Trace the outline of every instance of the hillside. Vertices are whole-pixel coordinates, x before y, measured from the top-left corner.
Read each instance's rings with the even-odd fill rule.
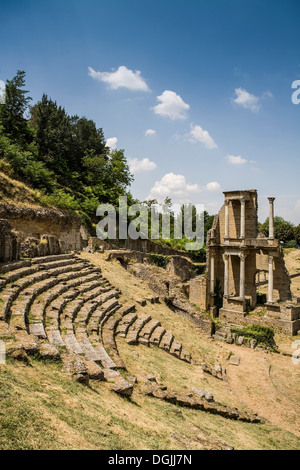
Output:
[[[126,364],[127,372],[123,372],[125,377],[134,376],[139,379],[134,388],[133,395],[129,398],[112,393],[110,383],[93,381],[88,387],[73,381],[62,371],[60,363],[31,358],[29,366],[9,359],[6,365],[0,365],[0,389],[1,399],[0,422],[0,449],[208,449],[234,448],[239,449],[300,449],[299,386],[300,373],[291,361],[291,357],[217,342],[208,337],[197,327],[173,312],[162,303],[154,304],[147,302],[145,306],[138,306],[137,314],[149,314],[167,328],[172,330],[176,336],[190,352],[196,363],[191,364],[181,361],[155,346],[147,347],[141,344],[132,346],[118,335],[117,343],[120,356]],[[187,393],[194,387],[207,390],[214,395],[216,401],[230,407],[235,407],[250,414],[256,413],[265,419],[263,423],[248,423],[232,420],[206,412],[179,406],[145,395],[146,382],[144,378],[147,374],[154,375],[170,390]],[[103,274],[111,284],[122,291],[119,299],[122,304],[136,301],[154,296],[145,282],[124,270],[118,261],[106,261],[107,254],[81,254],[102,269]],[[227,368],[227,380],[223,381],[203,372],[200,365],[203,361],[212,367],[217,361]],[[291,353],[291,338],[276,335],[276,341],[281,349]],[[229,352],[240,356],[240,366],[230,365],[228,360]]]

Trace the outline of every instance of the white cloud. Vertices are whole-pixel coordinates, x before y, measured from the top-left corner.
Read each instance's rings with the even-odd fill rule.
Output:
[[[110,137],[112,138],[108,138],[106,142],[106,146],[110,148],[111,150],[115,150],[117,145],[118,139],[117,137]]]
[[[187,117],[186,112],[191,108],[188,104],[184,102],[180,96],[174,92],[169,90],[165,90],[161,95],[156,97],[160,103],[153,107],[154,112],[159,115],[164,117],[168,117],[173,120],[179,120],[186,119]]]
[[[212,138],[207,130],[202,129],[202,127],[198,125],[195,125],[191,124],[190,136],[189,140],[194,143],[196,142],[200,142],[204,144],[206,148],[211,149],[217,148],[217,145]]]
[[[111,89],[117,89],[121,87],[126,88],[130,90],[141,91],[150,91],[148,86],[145,80],[141,77],[141,72],[137,70],[135,71],[129,69],[125,66],[120,66],[116,71],[108,72],[98,72],[90,67],[88,68],[90,76],[95,79],[103,82],[108,83]]]
[[[145,132],[145,136],[151,136],[156,134],[156,131],[152,129],[147,129]]]
[[[260,108],[259,98],[242,88],[238,88],[236,89],[235,90],[235,98],[232,99],[234,103],[235,103],[243,107],[252,111],[253,112],[258,112]]]
[[[248,161],[240,156],[228,155],[226,157],[229,163],[235,165],[241,165],[246,163]]]
[[[167,174],[166,174],[158,181],[156,181],[154,185],[150,191],[149,195],[147,199],[157,199],[160,203],[167,197],[171,197],[174,203],[182,203],[189,202],[192,195],[196,194],[201,192],[201,188],[196,184],[191,184],[186,182],[185,176],[181,175],[177,175],[172,172]]]
[[[221,191],[221,185],[217,182],[209,182],[208,184],[207,182],[206,188],[207,190],[212,192]]]
[[[128,162],[130,170],[133,174],[135,174],[139,172],[147,171],[151,171],[155,169],[157,167],[156,163],[151,161],[147,158],[146,158],[139,160],[136,158],[132,159],[128,159]]]

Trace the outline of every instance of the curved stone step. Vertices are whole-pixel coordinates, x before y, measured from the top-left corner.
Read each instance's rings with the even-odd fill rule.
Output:
[[[138,317],[138,316],[135,312],[131,312],[133,313],[126,314],[118,325],[117,329],[116,334],[118,334],[122,337],[126,337],[129,327],[133,324]]]
[[[45,315],[45,310],[51,302],[55,300],[58,297],[72,288],[77,287],[85,283],[98,280],[100,281],[99,276],[99,272],[98,270],[94,272],[93,269],[84,269],[84,270],[67,275],[59,284],[52,289],[41,294],[36,298],[30,308],[30,317],[28,318],[29,330],[30,334],[34,334],[31,330],[32,326],[34,330],[35,323],[43,324]]]
[[[66,281],[74,276],[69,271],[66,273],[64,273],[52,278],[47,278],[34,284],[27,288],[23,291],[21,297],[19,293],[19,295],[10,309],[10,321],[11,325],[17,328],[21,329],[27,329],[27,318],[26,318],[33,303],[36,298],[43,293],[52,289],[53,287],[62,282],[66,282]]]
[[[17,270],[22,268],[31,266],[31,259],[24,259],[26,260],[22,260],[0,265],[0,276],[8,272],[13,272],[11,271]]]
[[[104,347],[106,351],[116,365],[118,369],[126,369],[125,363],[124,363],[119,354],[115,338],[116,330],[118,323],[122,318],[122,314],[116,313],[107,321],[102,329],[102,338]]]
[[[100,341],[99,336],[95,333],[93,333],[93,334],[89,336],[90,343],[91,343],[94,349],[99,356],[101,364],[104,369],[116,369],[117,367],[113,360],[111,358],[106,351],[103,345]]]
[[[69,259],[77,259],[81,260],[73,253],[63,253],[65,254],[49,255],[41,257],[31,258],[31,263],[34,264],[42,264],[53,261]]]
[[[182,348],[182,343],[179,341],[175,339],[174,339],[171,346],[170,350],[170,354],[178,358],[180,358],[180,356]]]
[[[101,287],[97,295],[93,297],[87,298],[85,302],[77,313],[77,314],[73,319],[75,329],[79,324],[86,327],[93,312],[105,302],[110,299],[114,298],[118,295],[118,291],[111,287]]]
[[[169,352],[173,341],[174,339],[173,332],[169,330],[167,331],[166,331],[162,338],[159,346],[166,351]]]
[[[108,293],[106,299],[105,296],[106,294],[103,295],[103,300],[100,306],[97,307],[91,314],[88,320],[87,326],[87,330],[88,334],[92,334],[94,331],[97,335],[99,333],[101,322],[105,319],[107,312],[113,313],[120,308],[120,304],[114,296],[112,297],[110,293]]]
[[[139,335],[139,337],[143,338],[144,339],[149,340],[152,334],[157,327],[161,326],[161,324],[159,321],[152,319],[151,319],[142,329]]]
[[[61,334],[64,344],[66,347],[69,353],[74,354],[83,354],[83,351],[79,343],[78,342],[74,333],[69,331],[65,334]]]
[[[65,259],[54,261],[42,263],[43,264],[32,263],[26,264],[20,268],[11,271],[7,271],[5,275],[1,275],[0,279],[5,283],[0,285],[6,285],[14,282],[22,278],[30,275],[36,272],[41,271],[52,269],[65,266],[71,266],[75,264],[87,264],[86,260],[80,260],[76,258],[72,258],[70,259]]]
[[[9,311],[12,304],[22,292],[30,286],[45,279],[49,279],[51,277],[55,277],[68,272],[75,272],[81,270],[85,264],[73,264],[75,265],[60,267],[62,268],[54,268],[49,270],[45,270],[39,271],[31,275],[26,276],[17,280],[12,284],[7,285],[1,294],[2,301],[0,304],[0,319],[7,320],[9,319]]]
[[[149,339],[149,341],[151,344],[159,346],[162,338],[166,331],[162,326],[159,326],[155,328]]]
[[[151,321],[152,318],[151,315],[144,314],[137,317],[137,318],[129,328],[126,335],[126,340],[128,344],[137,344],[138,342],[138,338],[141,331],[146,324]]]
[[[73,301],[77,297],[90,290],[98,286],[98,280],[82,283],[80,286],[69,289],[65,292],[56,298],[47,306],[45,314],[46,332],[49,330],[53,332],[53,329],[59,329],[60,321],[60,316],[63,310],[69,302]]]

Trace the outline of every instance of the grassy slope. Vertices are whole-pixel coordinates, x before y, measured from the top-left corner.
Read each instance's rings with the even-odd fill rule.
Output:
[[[159,319],[165,327],[169,327],[200,362],[203,357],[213,364],[216,358],[227,366],[229,383],[223,382],[203,374],[199,366],[183,363],[156,347],[130,346],[122,339],[118,340],[120,354],[127,364],[128,374],[154,373],[171,389],[188,391],[192,386],[211,391],[217,400],[228,405],[259,413],[269,420],[264,424],[256,425],[232,421],[200,411],[184,409],[144,395],[142,382],[138,384],[131,399],[123,398],[111,392],[107,383],[91,383],[91,389],[75,383],[62,373],[59,364],[31,361],[31,367],[10,362],[0,367],[0,449],[165,449],[200,449],[208,446],[202,439],[215,443],[218,437],[237,449],[300,449],[299,400],[299,366],[293,366],[289,357],[259,352],[213,342],[192,325],[160,304],[141,308],[143,312],[149,311],[153,317]],[[105,276],[122,289],[124,298],[128,302],[139,298],[153,295],[146,285],[123,270],[117,262],[105,262],[105,255],[83,255],[101,265]],[[240,354],[242,364],[238,367],[226,365],[226,361],[229,351]],[[269,365],[273,382],[269,378]]]
[[[36,206],[40,206],[38,198],[38,193],[23,183],[14,179],[13,179],[6,174],[0,171],[0,203],[5,203],[12,204],[18,206],[29,206],[33,207]]]

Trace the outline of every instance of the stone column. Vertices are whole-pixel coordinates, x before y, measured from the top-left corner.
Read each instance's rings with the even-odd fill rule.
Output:
[[[244,252],[240,253],[240,280],[239,297],[244,300],[245,296],[245,259],[246,257],[244,253],[242,253]]]
[[[274,203],[275,197],[268,197],[269,203],[269,239],[274,239]]]
[[[214,293],[215,279],[214,281],[215,273],[214,275],[215,267],[215,257],[213,253],[210,256],[210,294],[213,295]]]
[[[268,284],[268,303],[273,303],[273,256],[268,256],[269,269]]]
[[[245,200],[243,197],[240,201],[241,205],[241,210],[240,227],[240,238],[245,238]]]
[[[229,237],[229,201],[227,200],[225,200],[225,239],[228,239]]]
[[[229,296],[229,256],[230,255],[226,254],[224,256],[224,296],[227,297]]]

